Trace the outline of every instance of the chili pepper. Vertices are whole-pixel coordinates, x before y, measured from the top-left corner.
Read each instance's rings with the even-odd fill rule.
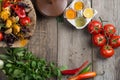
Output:
[[[78,80],[91,78],[95,77],[97,75],[96,72],[88,72],[86,73],[80,74],[77,76],[72,77],[67,80]]]
[[[19,18],[23,18],[26,17],[25,8],[21,6],[15,5],[13,6],[12,7],[12,8],[19,17]]]
[[[89,72],[91,67],[91,63],[81,71],[80,74],[84,73]]]
[[[64,75],[72,75],[76,74],[76,73],[84,68],[88,63],[88,61],[85,62],[78,68],[70,70],[64,70],[60,72]]]

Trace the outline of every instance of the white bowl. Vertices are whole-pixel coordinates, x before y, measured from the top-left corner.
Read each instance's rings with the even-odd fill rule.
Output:
[[[96,12],[98,11],[93,9],[94,13],[93,17],[89,18],[85,18],[86,20],[86,22],[84,26],[78,27],[76,26],[75,19],[79,17],[83,17],[83,12],[85,8],[91,8],[90,3],[89,1],[86,2],[82,0],[74,0],[66,9],[65,11],[70,8],[72,8],[74,11],[74,6],[75,2],[82,1],[84,3],[84,7],[81,11],[77,11],[77,17],[74,19],[67,19],[64,14],[64,18],[66,18],[66,20],[70,23],[77,29],[81,29],[85,28],[88,24],[98,12]]]

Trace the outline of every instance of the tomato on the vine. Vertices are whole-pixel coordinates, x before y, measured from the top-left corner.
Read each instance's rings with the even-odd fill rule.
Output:
[[[92,20],[88,25],[88,30],[90,33],[94,35],[95,34],[97,34],[101,32],[102,30],[102,23],[96,20]]]
[[[110,45],[114,48],[120,47],[120,36],[114,35],[116,36],[112,36],[110,40]]]
[[[115,34],[116,30],[114,25],[110,24],[106,24],[105,26],[104,24],[104,35],[109,36],[107,37],[111,37]]]
[[[107,45],[103,45],[105,46],[101,47],[100,51],[100,55],[105,58],[109,58],[113,56],[115,52],[113,48],[111,47],[113,46]]]
[[[20,23],[22,26],[26,26],[30,24],[31,20],[29,17],[23,17],[25,18],[20,18]]]
[[[0,41],[2,41],[3,37],[3,35],[0,31]]]
[[[104,35],[100,34],[97,34],[92,36],[92,40],[93,44],[99,47],[100,47],[106,44],[106,39]]]

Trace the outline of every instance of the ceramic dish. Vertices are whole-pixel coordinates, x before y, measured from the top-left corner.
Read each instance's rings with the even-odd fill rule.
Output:
[[[97,11],[91,8],[90,3],[91,2],[87,1],[86,2],[82,0],[74,0],[65,10],[64,14],[64,18],[66,18],[66,20],[70,23],[77,29],[82,29],[86,27],[91,20],[92,18],[93,20],[93,18],[97,13]],[[76,13],[76,17],[70,19],[66,17],[66,11],[69,9],[71,9],[75,11]],[[89,9],[88,8],[92,10],[93,10],[93,14],[92,17],[89,18],[85,17],[83,13],[84,13],[85,9]],[[81,25],[83,26],[78,26],[76,25],[76,21],[75,20],[80,17],[84,18],[85,24]],[[74,8],[76,2],[82,2],[83,4],[83,9],[79,10],[75,10],[75,6]],[[79,21],[80,21],[80,20],[79,19]]]

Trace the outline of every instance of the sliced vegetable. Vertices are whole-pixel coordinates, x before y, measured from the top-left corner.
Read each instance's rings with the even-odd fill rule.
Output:
[[[6,27],[9,28],[12,26],[12,20],[8,19],[7,19],[6,23]]]
[[[12,7],[12,8],[19,17],[22,18],[26,17],[25,8],[21,6],[15,5],[13,6]]]
[[[1,10],[0,18],[4,20],[5,21],[9,18],[10,14],[11,13],[7,10],[3,10],[2,12]]]
[[[20,26],[16,24],[14,24],[13,27],[13,33],[16,34],[20,32]]]
[[[88,63],[88,61],[85,61],[80,67],[75,69],[69,70],[64,70],[60,72],[64,75],[72,75],[76,74],[76,73],[84,68]]]
[[[12,28],[7,29],[4,33],[7,34],[11,34],[12,32]]]
[[[11,7],[13,4],[9,3],[11,2],[7,0],[3,0],[2,5],[3,8]]]

